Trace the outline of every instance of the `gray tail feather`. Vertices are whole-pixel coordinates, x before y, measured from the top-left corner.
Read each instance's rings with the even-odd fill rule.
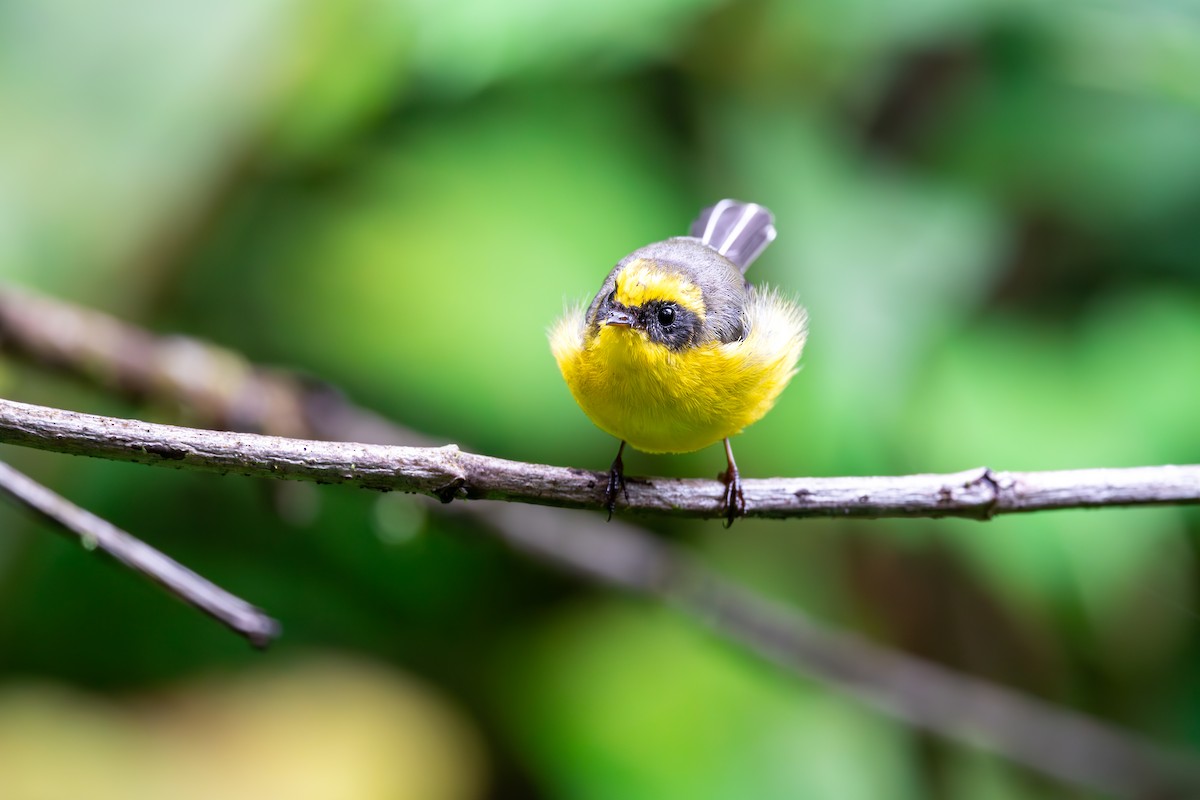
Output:
[[[768,209],[760,205],[728,199],[724,199],[713,205],[704,209],[690,227],[690,235],[729,259],[744,273],[750,265],[775,238],[774,217]]]

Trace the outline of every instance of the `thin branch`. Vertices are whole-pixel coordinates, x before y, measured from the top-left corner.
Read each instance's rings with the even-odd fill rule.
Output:
[[[259,647],[265,646],[279,634],[280,626],[277,622],[252,605],[224,590],[123,530],[79,507],[5,463],[0,461],[0,491],[22,506],[33,511],[62,530],[77,537],[86,548],[102,551],[161,586],[167,591],[217,620]]]
[[[0,351],[44,369],[86,379],[110,393],[136,403],[148,402],[177,409],[206,428],[252,431],[274,436],[426,446],[436,444],[430,438],[399,427],[375,413],[349,403],[340,391],[324,382],[299,376],[295,372],[252,364],[242,354],[186,335],[158,335],[107,314],[30,292],[0,286]]]
[[[605,524],[598,516],[511,503],[455,503],[436,507],[439,512],[471,518],[472,529],[494,535],[522,553],[600,584],[665,601],[731,644],[763,657],[789,672],[813,678],[896,717],[950,739],[970,741],[1025,766],[1080,786],[1129,797],[1195,797],[1199,768],[1191,755],[1176,756],[1103,722],[869,642],[853,634],[823,628],[796,609],[785,609],[757,593],[718,575],[682,549],[619,521]],[[187,337],[157,337],[112,317],[51,299],[0,289],[0,348],[39,366],[89,378],[123,397],[179,406],[186,414],[213,427],[229,426],[308,438],[418,445],[425,439],[351,403],[331,387],[253,365],[238,354]],[[821,483],[830,492],[798,499],[831,503],[862,499],[863,479],[805,482],[811,488]],[[1004,476],[978,469],[960,477],[984,493],[970,502],[971,516],[986,517],[992,500],[979,480],[1005,486]],[[569,471],[573,481],[598,480],[598,473]],[[1073,483],[1068,478],[1058,490],[1060,508]],[[641,496],[647,484],[630,483],[631,498]],[[1055,495],[1053,481],[1045,480],[1046,499]],[[1193,501],[1184,481],[1180,502]],[[178,368],[182,352],[189,369]],[[952,491],[941,508],[957,498]],[[271,402],[246,402],[257,396]]]
[[[0,400],[0,442],[65,453],[247,476],[348,484],[370,489],[423,493],[448,502],[457,498],[505,500],[573,508],[601,508],[605,475],[596,472],[512,461],[462,452],[457,447],[423,448],[305,440],[205,430],[97,416]],[[996,472],[985,467],[951,474],[925,474],[891,477],[743,479],[747,515],[765,517],[962,517],[986,519],[998,514],[1065,508],[1200,503],[1200,465],[1169,466],[1036,472]],[[716,480],[652,478],[628,478],[628,510],[707,518],[719,516],[723,486]]]
[[[581,575],[665,601],[721,636],[791,672],[806,675],[919,728],[973,744],[1070,783],[1128,797],[1195,797],[1200,790],[1200,766],[1191,754],[1168,753],[1079,712],[1047,705],[1029,696],[869,642],[858,636],[825,628],[799,612],[768,599],[717,574],[688,555],[621,522],[583,522],[577,513],[544,508],[533,525],[513,504],[491,504],[491,513],[480,518],[506,540],[528,552],[547,554],[557,565],[570,564]]]
[[[158,336],[114,317],[37,294],[0,288],[0,349],[39,366],[85,377],[131,400],[148,400],[180,407],[207,427],[256,431],[270,435],[333,441],[430,446],[431,440],[346,401],[343,395],[328,384],[250,363],[241,354],[187,336]],[[945,475],[744,480],[748,516],[783,517],[990,517],[997,514],[1077,507],[1200,503],[1200,466],[1000,473],[984,467]],[[470,496],[599,509],[605,475],[581,470],[521,464],[443,449],[417,455],[409,467],[427,479],[408,481],[386,453],[332,453],[323,470],[319,462],[281,476],[430,493],[444,500]],[[714,480],[629,479],[629,510],[718,518],[723,487]],[[215,471],[249,470],[236,456],[194,459]],[[350,457],[356,470],[341,470],[334,462]],[[315,463],[327,454],[309,451]]]

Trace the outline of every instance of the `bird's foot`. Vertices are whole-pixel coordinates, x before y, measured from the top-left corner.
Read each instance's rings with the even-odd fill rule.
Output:
[[[736,467],[731,465],[727,470],[719,475],[719,479],[724,483],[725,488],[720,509],[726,521],[723,527],[730,528],[735,519],[745,515],[745,502],[740,474]]]
[[[730,528],[736,518],[745,515],[745,501],[739,472],[732,451],[730,442],[728,438],[723,440],[727,458],[727,470],[717,476],[724,483],[725,489],[720,509],[726,520],[724,527]]]
[[[615,507],[618,493],[623,494],[628,505],[629,500],[624,476],[622,454],[626,443],[622,442],[617,455],[611,465],[604,497],[604,505],[608,512],[608,520],[611,520]]]

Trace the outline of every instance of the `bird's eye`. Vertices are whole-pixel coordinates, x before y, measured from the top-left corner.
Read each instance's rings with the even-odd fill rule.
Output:
[[[667,304],[660,307],[657,313],[659,323],[665,328],[670,326],[674,323],[676,316],[676,310],[675,305]]]

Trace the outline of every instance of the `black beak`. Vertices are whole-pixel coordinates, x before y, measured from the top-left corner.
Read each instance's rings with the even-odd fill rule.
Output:
[[[631,327],[634,323],[634,318],[631,314],[624,310],[613,309],[601,320],[601,324],[619,327]]]

